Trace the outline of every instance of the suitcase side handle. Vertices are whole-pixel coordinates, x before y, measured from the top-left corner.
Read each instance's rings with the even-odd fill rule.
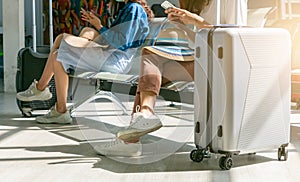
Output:
[[[30,47],[29,50],[31,54],[35,57],[43,59],[48,58],[50,49],[49,46],[38,46],[40,47],[35,47],[35,49],[34,51],[34,47]]]

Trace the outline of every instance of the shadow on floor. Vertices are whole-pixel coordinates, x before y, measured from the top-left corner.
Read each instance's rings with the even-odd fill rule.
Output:
[[[0,161],[29,160],[44,160],[48,159],[56,161],[47,163],[50,165],[74,163],[93,163],[93,168],[102,168],[102,169],[117,173],[129,173],[152,172],[190,171],[220,170],[217,157],[213,157],[209,159],[205,159],[200,163],[192,162],[189,156],[191,152],[195,147],[190,143],[184,143],[176,152],[167,154],[159,160],[153,160],[154,162],[142,164],[138,164],[143,157],[158,157],[148,152],[147,154],[141,157],[131,158],[127,157],[126,162],[128,163],[120,162],[121,157],[108,157],[97,155],[92,146],[81,134],[80,127],[87,129],[96,124],[94,120],[86,120],[86,126],[80,126],[76,124],[70,125],[46,125],[36,124],[35,121],[22,120],[19,117],[20,120],[14,121],[0,120],[0,125],[5,126],[10,126],[15,128],[12,134],[30,127],[37,127],[48,132],[73,140],[79,143],[78,145],[61,145],[20,147],[0,147],[0,149],[18,149],[18,148],[36,152],[40,151],[49,153],[56,152],[64,154],[72,154],[70,155],[65,155],[50,157],[45,156],[37,157],[22,158],[0,159]],[[277,161],[277,152],[271,150],[272,156],[274,152],[274,158],[264,157],[259,154],[253,155],[245,155],[233,156],[234,163],[233,168],[274,161]],[[160,141],[161,139],[158,137],[147,135],[142,140],[142,142]],[[166,139],[164,139],[168,146],[177,145],[177,142]],[[117,131],[118,127],[106,124],[104,125],[108,128],[115,128],[112,130]],[[161,150],[159,148],[152,148],[153,152]],[[1,138],[5,137],[9,137],[9,134],[5,135],[1,135]],[[112,135],[110,132],[107,138]],[[299,128],[295,131],[299,133]],[[159,154],[164,154],[163,152]]]

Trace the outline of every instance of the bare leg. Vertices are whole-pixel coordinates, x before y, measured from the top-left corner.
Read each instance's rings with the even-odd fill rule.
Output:
[[[49,62],[51,64],[52,62],[52,65],[54,76],[56,88],[57,99],[56,110],[61,113],[65,113],[67,109],[66,107],[67,97],[69,82],[69,77],[67,73],[65,71],[61,63],[62,62],[57,61],[57,51],[55,50],[54,49],[51,55],[51,58]],[[91,28],[84,28],[85,32],[81,33],[81,36],[85,37],[83,38],[88,38],[87,36],[91,36],[89,38],[92,39],[93,39],[97,36],[96,35],[98,32],[95,33]],[[59,41],[59,44],[55,45],[57,49],[58,48],[63,37],[64,36],[60,36],[57,40],[57,44]]]
[[[156,96],[158,95],[160,88],[161,84],[164,84],[168,82],[177,80],[188,81],[193,81],[194,75],[194,65],[193,61],[183,62],[177,62],[172,60],[168,60],[151,53],[147,52],[147,50],[143,50],[143,54],[140,71],[141,71],[139,82],[138,92],[137,92],[133,109],[133,113],[136,112],[136,106],[140,104],[140,112],[147,114],[154,114],[154,108],[156,100]]]
[[[42,91],[43,90],[48,86],[48,84],[52,77],[54,73],[53,69],[53,61],[56,60],[56,56],[58,56],[53,54],[57,54],[57,50],[59,47],[63,38],[63,34],[61,34],[57,36],[50,51],[48,59],[46,64],[42,75],[37,84],[37,89]],[[81,32],[79,36],[90,40],[94,40],[99,34],[97,31],[89,27],[85,27]]]
[[[141,100],[140,105],[141,105],[140,112],[142,112],[148,115],[154,114],[153,111],[156,100],[156,94],[152,92],[148,91],[144,91],[146,92],[140,92],[140,102]]]
[[[165,60],[167,59],[162,58],[146,49],[142,49],[142,57],[140,67],[140,73],[137,91],[134,102],[133,110],[132,114],[138,111],[136,109],[138,105],[139,107],[140,105],[140,112],[144,112],[148,114],[153,114],[153,110],[157,95],[159,94],[155,92],[160,89],[162,78],[161,72],[162,72],[161,68],[163,67],[163,62],[167,61]]]
[[[61,113],[65,113],[67,109],[66,106],[67,98],[67,94],[69,82],[69,78],[62,65],[61,62],[60,62],[56,60],[57,54],[58,53],[54,53],[53,56],[53,60],[54,76],[56,87],[57,101],[56,110]]]
[[[38,90],[43,90],[47,87],[50,80],[53,76],[54,74],[56,88],[57,100],[56,110],[61,113],[65,113],[66,111],[66,103],[67,97],[68,83],[69,79],[67,74],[63,68],[61,63],[56,60],[57,56],[57,49],[59,48],[61,41],[63,37],[63,34],[60,34],[55,40],[53,46],[50,51],[49,56],[42,75],[36,86]]]
[[[65,71],[61,63],[62,62],[57,61],[57,50],[59,47],[63,38],[63,34],[60,34],[55,40],[53,46],[50,51],[49,56],[42,75],[38,83],[37,84],[37,89],[39,90],[43,90],[47,87],[49,82],[53,75],[55,80],[57,99],[56,110],[61,113],[65,113],[66,112],[67,90],[68,92],[69,79],[68,75]],[[85,28],[83,32],[79,35],[82,37],[92,40],[97,37],[99,33],[93,29],[89,28]]]
[[[95,40],[99,35],[99,34],[95,29],[88,27],[84,27],[86,28],[83,28],[79,35],[79,37],[85,38],[89,40]]]
[[[63,34],[59,34],[56,38],[51,49],[51,51],[52,53],[58,49],[62,40],[63,36]]]
[[[57,50],[58,49],[62,39],[63,35],[64,34],[59,34],[61,35],[58,35],[54,42],[53,46],[50,51],[49,56],[46,63],[43,73],[37,84],[37,89],[42,91],[43,90],[48,86],[48,84],[54,73],[53,70],[53,60],[57,59],[55,58],[57,57],[53,54],[56,54]]]
[[[38,90],[43,90],[48,84],[48,83],[54,74],[55,81],[57,98],[56,110],[61,113],[65,113],[66,111],[66,106],[67,94],[69,78],[63,67],[61,63],[56,60],[57,56],[57,51],[54,52],[50,54],[45,68],[42,76],[37,85]]]

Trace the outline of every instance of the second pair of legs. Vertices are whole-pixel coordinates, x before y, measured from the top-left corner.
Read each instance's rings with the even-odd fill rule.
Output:
[[[175,81],[179,80],[184,81],[193,81],[194,75],[194,61],[176,61],[165,58],[151,52],[147,49],[143,49],[140,69],[140,73],[137,91],[135,98],[133,109],[132,119],[129,127],[117,133],[117,139],[110,143],[104,144],[104,147],[97,147],[96,150],[103,154],[130,156],[140,155],[142,150],[142,146],[139,141],[142,136],[159,129],[163,126],[161,120],[154,113],[154,108],[156,101],[156,99],[162,85],[171,81]]]

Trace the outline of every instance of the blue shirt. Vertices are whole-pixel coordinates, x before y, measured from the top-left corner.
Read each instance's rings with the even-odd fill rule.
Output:
[[[117,17],[110,27],[111,28],[103,27],[98,31],[106,41],[109,44],[113,47],[121,50],[125,50],[129,48],[133,48],[138,47],[144,42],[149,32],[149,28],[147,15],[145,11],[141,5],[137,3],[128,2],[119,12]]]

